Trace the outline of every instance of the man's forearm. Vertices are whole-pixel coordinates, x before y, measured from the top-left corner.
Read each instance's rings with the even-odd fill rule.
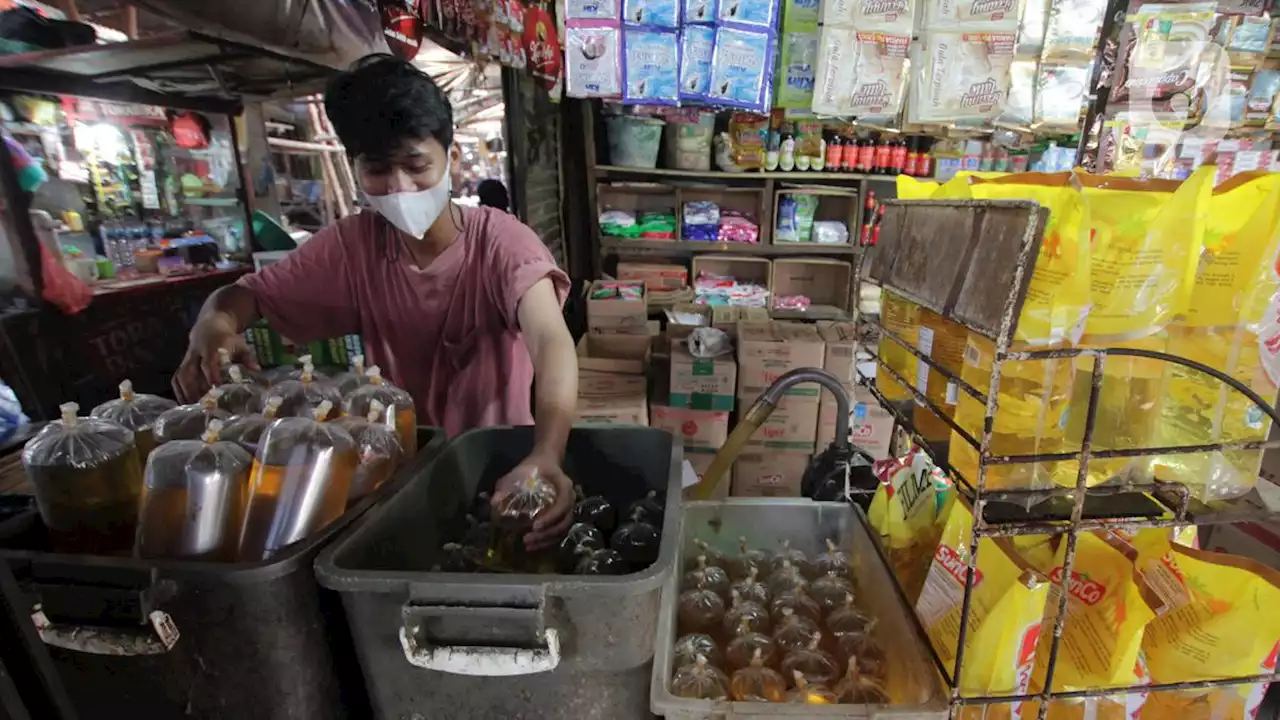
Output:
[[[559,333],[536,344],[531,353],[535,372],[535,442],[534,453],[556,458],[557,463],[562,460],[566,443],[576,415],[577,387],[577,359],[571,337],[565,328],[561,337]]]
[[[197,323],[215,323],[234,333],[240,333],[259,318],[257,304],[252,291],[238,285],[234,284],[215,290],[206,300],[200,311]]]

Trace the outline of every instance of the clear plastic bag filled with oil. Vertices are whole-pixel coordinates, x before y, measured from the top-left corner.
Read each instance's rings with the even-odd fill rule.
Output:
[[[680,593],[677,604],[677,616],[680,633],[718,633],[725,614],[725,603],[718,594],[710,590],[693,590]]]
[[[761,633],[768,633],[771,627],[769,612],[764,606],[750,600],[744,599],[737,591],[732,591],[730,597],[730,608],[726,611],[722,625],[726,636],[732,636],[733,632],[745,625],[748,630]]]
[[[301,371],[296,378],[291,378],[278,382],[270,388],[269,394],[280,397],[283,402],[279,413],[284,417],[297,417],[310,418],[314,416],[314,410],[325,402],[329,403],[329,413],[323,420],[332,420],[338,416],[341,398],[336,388],[321,374],[315,371],[309,356],[304,356],[305,360]]]
[[[775,623],[773,638],[775,643],[783,654],[808,647],[815,637],[819,635],[818,627],[812,620],[796,614],[788,607],[782,610],[780,619]]]
[[[793,671],[792,676],[794,689],[787,694],[785,702],[793,704],[810,704],[819,705],[838,704],[838,699],[836,693],[824,684],[816,682],[810,683],[800,671]]]
[[[338,374],[332,378],[332,382],[344,398],[357,388],[370,383],[370,380],[366,374],[365,359],[364,355],[356,355],[351,358],[351,366],[349,370]]]
[[[382,404],[377,401],[370,403],[367,414],[363,417],[345,416],[334,421],[350,433],[356,445],[359,456],[359,462],[348,497],[348,505],[353,504],[375,490],[390,478],[406,457],[398,435]]]
[[[761,653],[758,650],[747,667],[735,671],[731,678],[730,689],[733,700],[752,702],[782,702],[786,691],[786,682],[778,672],[766,666]]]
[[[838,609],[843,606],[846,596],[852,595],[854,591],[852,583],[845,576],[831,575],[823,575],[812,582],[808,590],[809,597],[814,600],[821,609],[824,616]]]
[[[390,383],[382,376],[380,368],[373,366],[365,373],[370,383],[358,387],[343,397],[342,410],[345,415],[365,415],[371,402],[376,401],[382,403],[394,418],[395,426],[406,454],[410,456],[417,451],[416,426],[417,422],[414,401],[408,392]]]
[[[210,420],[216,419],[225,422],[232,415],[218,406],[222,393],[221,389],[213,388],[206,393],[198,403],[178,406],[164,412],[158,416],[153,425],[153,434],[157,445],[176,440],[197,440],[202,436]]]
[[[775,597],[770,605],[771,616],[775,625],[783,624],[787,610],[808,624],[817,627],[822,618],[821,607],[811,598],[802,591],[789,591]]]
[[[297,367],[292,369],[285,375],[284,380],[301,380],[305,375],[309,375],[311,380],[319,382],[328,382],[330,379],[328,375],[315,369],[312,356],[308,354],[297,357]]]
[[[671,693],[678,697],[694,699],[725,700],[728,696],[728,679],[722,671],[710,664],[706,657],[698,655],[693,664],[681,667],[676,670],[671,683]]]
[[[766,585],[758,579],[756,569],[752,568],[747,577],[732,584],[731,590],[738,593],[745,599],[750,600],[766,607],[770,607],[771,596]]]
[[[656,561],[660,550],[661,536],[659,528],[642,519],[643,513],[635,509],[629,521],[619,526],[610,539],[610,547],[615,550],[636,570],[647,568]]]
[[[229,350],[225,348],[219,348],[218,352],[220,369],[220,384],[226,384],[234,381],[230,369],[234,362],[231,354]],[[240,364],[242,379],[246,380],[260,386],[265,387],[269,384],[262,372],[249,370]]]
[[[226,421],[221,432],[221,438],[226,441],[237,443],[247,451],[251,457],[256,456],[262,437],[270,423],[279,417],[279,413],[283,400],[277,396],[267,397],[261,414],[255,414],[236,415]]]
[[[74,402],[61,405],[61,418],[48,424],[23,448],[22,462],[33,487],[40,515],[49,532],[52,549],[57,552],[105,554],[128,553],[133,546],[142,482],[142,469],[133,431],[111,420],[77,416],[78,407]]]
[[[160,415],[178,406],[173,400],[150,394],[134,392],[131,381],[125,380],[119,384],[119,398],[98,405],[89,413],[92,417],[114,421],[133,431],[140,458],[144,460],[157,445],[153,434],[153,426]]]
[[[180,558],[225,561],[234,560],[244,516],[244,503],[247,495],[252,458],[240,445],[220,439],[222,423],[213,419],[201,440],[179,440],[162,445],[147,459],[135,551],[142,558]]]
[[[680,668],[694,663],[698,656],[703,656],[711,665],[719,667],[722,662],[721,652],[717,643],[710,635],[699,633],[692,633],[680,637],[674,645],[673,658],[673,667]]]
[[[887,705],[892,703],[892,699],[888,691],[883,678],[861,671],[855,662],[850,661],[846,672],[835,688],[838,701],[843,704],[868,704]]]
[[[253,464],[246,517],[239,544],[239,559],[249,561],[268,559],[278,551],[319,531],[343,514],[359,459],[355,443],[350,434],[340,426],[322,421],[333,410],[328,401],[322,401],[311,418],[283,418],[271,424],[263,437]]]
[[[218,407],[234,415],[238,415],[261,412],[266,392],[264,388],[253,381],[244,374],[240,365],[232,364],[228,369],[229,380],[218,386],[221,391],[221,395],[218,400]]]
[[[737,581],[747,577],[751,570],[755,569],[759,578],[766,578],[770,572],[771,568],[772,555],[764,550],[748,548],[746,537],[739,537],[738,542],[738,552],[728,558],[730,576]]]
[[[833,687],[840,678],[840,668],[834,656],[820,648],[823,637],[820,632],[814,635],[807,647],[792,650],[785,655],[780,666],[784,677],[791,677],[796,671],[812,681]]]
[[[735,670],[747,667],[751,664],[752,660],[758,653],[764,665],[772,665],[776,660],[777,651],[776,645],[768,635],[750,630],[749,626],[741,624],[736,630],[733,638],[727,644],[725,654],[728,667]]]
[[[685,572],[682,578],[681,590],[700,589],[709,589],[715,591],[723,597],[727,597],[730,589],[730,582],[727,572],[722,568],[708,564],[707,556],[699,555],[695,560],[694,568]]]
[[[536,470],[517,482],[513,488],[495,501],[491,513],[491,520],[493,527],[493,539],[490,546],[490,557],[497,568],[520,572],[554,571],[555,551],[529,551],[525,543],[525,538],[540,515],[556,503],[557,491],[553,483],[542,477]]]

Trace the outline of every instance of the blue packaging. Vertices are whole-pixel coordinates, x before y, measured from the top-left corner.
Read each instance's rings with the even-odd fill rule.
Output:
[[[624,27],[623,35],[622,71],[623,75],[623,102],[630,104],[659,104],[676,105],[679,101],[680,40],[677,32],[630,27]]]
[[[738,29],[727,27],[717,27],[710,85],[707,95],[709,101],[717,104],[761,112],[768,112],[774,63],[775,40],[772,33]]]
[[[747,29],[774,31],[777,26],[779,5],[777,0],[720,0],[717,12],[717,23],[740,26]]]
[[[715,24],[717,8],[717,0],[683,0],[683,21],[686,26],[692,24]]]
[[[676,29],[680,27],[680,6],[681,0],[624,0],[623,7],[623,22],[629,25],[635,25],[655,28]]]
[[[686,25],[681,32],[680,81],[679,97],[683,100],[705,100],[709,88],[716,31],[714,27],[691,25]]]

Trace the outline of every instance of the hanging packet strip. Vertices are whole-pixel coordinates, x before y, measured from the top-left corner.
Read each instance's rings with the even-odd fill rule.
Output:
[[[915,10],[915,0],[831,0],[822,4],[822,23],[826,26],[854,27],[860,30],[879,30],[907,35],[911,34]]]
[[[997,127],[1005,127],[1028,132],[1034,120],[1034,111],[1037,64],[1035,60],[1015,60],[1010,67],[1010,91],[1001,113],[994,121]]]
[[[565,17],[567,21],[580,20],[610,20],[615,22],[619,20],[618,0],[566,0],[565,11]]]
[[[782,108],[809,108],[813,101],[815,82],[815,69],[818,51],[818,32],[784,32],[780,38],[781,52],[779,67],[779,76],[775,79],[777,86],[774,93],[774,106]]]
[[[660,31],[626,27],[623,31],[623,102],[630,104],[649,104],[676,105],[679,100],[679,35],[674,32]]]
[[[1018,20],[1019,0],[938,0],[927,4],[923,29],[928,30],[951,29],[966,29],[980,31],[994,31],[1003,30],[1013,32],[1018,29]]]
[[[1209,44],[1210,31],[1214,22],[1214,4],[1147,4],[1126,18],[1126,25],[1122,33],[1111,99],[1115,101],[1144,100],[1162,100],[1178,96],[1192,96],[1200,92],[1209,81],[1213,63],[1201,63],[1202,56]]]
[[[1090,65],[1077,66],[1042,63],[1039,68],[1034,99],[1034,121],[1037,128],[1071,133],[1077,130],[1081,121],[1081,111],[1085,103],[1090,74]]]
[[[582,98],[596,97],[615,98],[621,96],[620,71],[620,31],[617,27],[576,25],[588,21],[572,21],[565,33],[566,92],[568,96]]]
[[[710,26],[694,25],[686,25],[681,32],[680,79],[680,100],[704,100],[708,92],[711,74],[715,35],[715,28]]]
[[[1051,0],[1043,38],[1042,60],[1088,62],[1094,58],[1097,37],[1107,5],[1106,0]]]
[[[817,33],[820,20],[820,0],[783,0],[781,32],[786,33]]]
[[[742,30],[723,26],[717,28],[712,71],[711,86],[708,93],[708,99],[718,104],[762,112],[767,112],[769,105],[773,63],[774,40],[771,33]]]
[[[632,25],[639,25],[653,28],[674,29],[680,27],[680,7],[679,0],[623,0],[623,22]]]
[[[771,33],[776,29],[778,17],[778,0],[721,0],[718,7],[717,18],[718,24],[736,26],[757,31],[767,31]],[[772,56],[769,56],[767,64],[772,67]]]
[[[717,0],[683,0],[683,21],[686,26],[692,24],[713,24],[716,18]]]
[[[1016,37],[1014,33],[992,32],[930,32],[923,39],[922,59],[917,87],[918,102],[912,104],[912,122],[943,122],[994,117],[998,115],[1007,99],[1010,85],[1010,69],[1013,61]]]

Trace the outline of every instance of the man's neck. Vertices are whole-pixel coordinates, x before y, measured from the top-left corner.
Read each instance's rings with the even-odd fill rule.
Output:
[[[462,210],[450,202],[421,239],[413,240],[406,238],[406,244],[419,267],[426,267],[456,241],[460,235],[459,227],[462,222]]]

